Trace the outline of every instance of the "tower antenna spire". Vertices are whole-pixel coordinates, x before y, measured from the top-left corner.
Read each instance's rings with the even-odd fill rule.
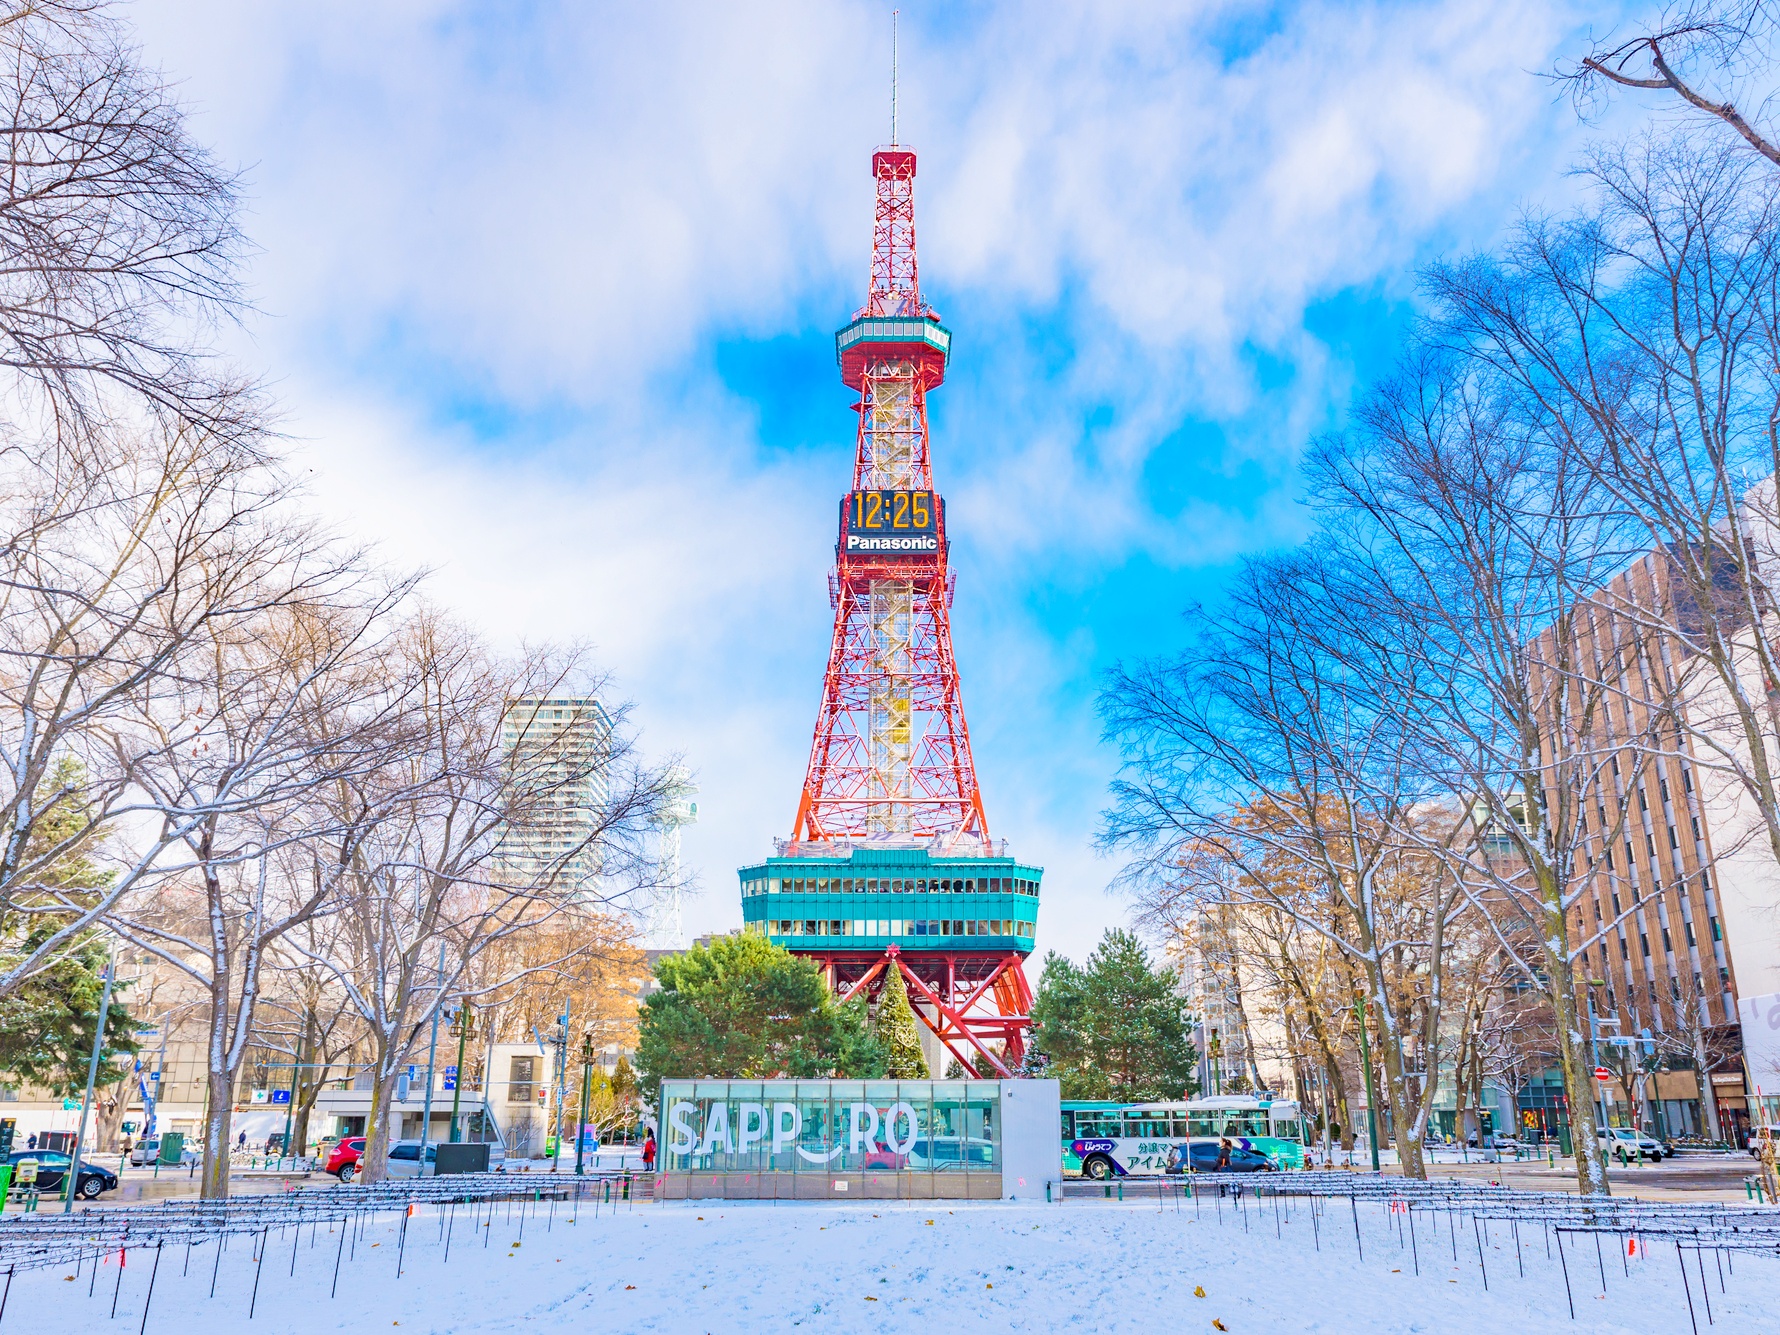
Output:
[[[890,142],[893,147],[898,144],[898,27],[899,10],[893,10],[892,57],[891,137]]]

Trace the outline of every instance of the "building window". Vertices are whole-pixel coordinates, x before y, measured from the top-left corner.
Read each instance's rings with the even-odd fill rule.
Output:
[[[510,1059],[508,1094],[508,1103],[530,1103],[534,1096],[534,1086],[537,1058],[529,1056],[515,1056]]]

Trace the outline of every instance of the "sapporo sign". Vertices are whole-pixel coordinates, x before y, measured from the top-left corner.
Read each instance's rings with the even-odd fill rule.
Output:
[[[776,1158],[789,1149],[810,1164],[830,1164],[845,1154],[868,1155],[881,1149],[906,1158],[921,1139],[920,1119],[914,1104],[900,1099],[881,1111],[873,1103],[861,1100],[832,1105],[836,1114],[831,1126],[817,1124],[807,1128],[818,1133],[814,1147],[807,1143],[805,1118],[799,1103],[783,1101],[721,1100],[706,1102],[701,1125],[699,1102],[682,1099],[669,1102],[666,1145],[669,1154],[710,1158],[718,1155],[747,1159],[766,1152]]]

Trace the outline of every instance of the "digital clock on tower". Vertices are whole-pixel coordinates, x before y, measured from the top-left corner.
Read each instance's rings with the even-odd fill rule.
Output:
[[[843,553],[858,556],[916,556],[937,554],[940,550],[939,521],[943,503],[931,490],[854,490],[843,499]]]

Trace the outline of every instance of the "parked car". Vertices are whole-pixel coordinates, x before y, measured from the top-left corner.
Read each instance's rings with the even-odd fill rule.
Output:
[[[1752,1126],[1748,1134],[1747,1144],[1748,1152],[1752,1157],[1759,1158],[1760,1154],[1764,1128],[1760,1125]],[[1769,1125],[1766,1129],[1769,1136],[1780,1142],[1780,1125]]]
[[[159,1160],[161,1142],[159,1137],[150,1137],[137,1142],[130,1151],[129,1162],[132,1166],[148,1166]],[[196,1165],[201,1157],[195,1148],[186,1145],[182,1146],[179,1164],[184,1165]]]
[[[1234,1145],[1229,1152],[1229,1161],[1224,1167],[1219,1168],[1220,1146],[1214,1142],[1191,1142],[1189,1149],[1189,1158],[1192,1172],[1262,1172],[1275,1170],[1275,1165],[1262,1152]]]
[[[58,1151],[39,1151],[14,1151],[8,1158],[16,1173],[18,1164],[27,1159],[36,1159],[38,1167],[34,1186],[41,1192],[61,1191],[71,1163],[71,1155]],[[81,1198],[90,1200],[118,1186],[118,1178],[115,1173],[82,1160],[75,1193]],[[33,1184],[15,1182],[14,1186],[28,1186]]]
[[[365,1136],[354,1136],[341,1139],[333,1148],[326,1162],[325,1171],[335,1176],[343,1183],[350,1183],[358,1172],[365,1145]]]
[[[995,1165],[994,1145],[990,1140],[952,1136],[917,1138],[908,1155],[907,1166],[914,1169],[929,1169],[939,1171],[991,1171]]]
[[[1666,1153],[1663,1144],[1642,1131],[1627,1127],[1597,1127],[1597,1138],[1603,1145],[1609,1157],[1626,1162],[1636,1159],[1641,1153],[1644,1158],[1659,1163]]]
[[[386,1171],[389,1178],[406,1178],[431,1176],[435,1173],[437,1142],[428,1142],[425,1148],[424,1164],[421,1157],[421,1141],[416,1140],[400,1140],[392,1143],[389,1150]]]

